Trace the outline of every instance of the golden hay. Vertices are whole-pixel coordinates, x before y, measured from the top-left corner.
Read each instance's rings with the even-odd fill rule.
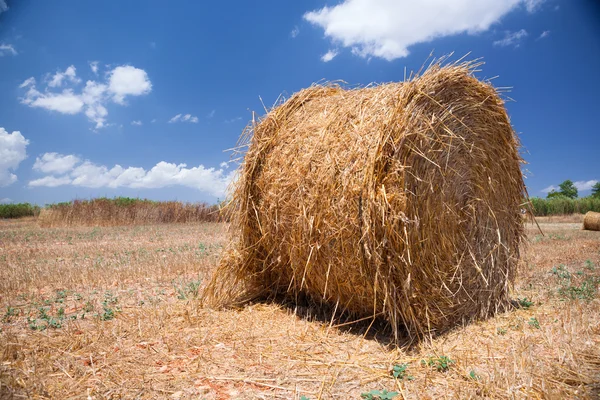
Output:
[[[499,95],[492,86],[473,77],[477,63],[459,63],[443,66],[438,62],[410,81],[347,90],[337,85],[316,85],[295,94],[284,103],[272,109],[261,121],[248,127],[242,137],[249,145],[230,206],[232,242],[205,292],[205,301],[213,306],[239,304],[252,299],[268,297],[304,298],[359,317],[381,315],[389,322],[397,338],[402,326],[416,336],[440,332],[474,318],[484,318],[508,306],[508,289],[513,282],[523,230],[519,206],[525,193],[520,165],[519,144]]]
[[[585,214],[583,222],[583,229],[586,230],[600,231],[600,213],[590,211]]]

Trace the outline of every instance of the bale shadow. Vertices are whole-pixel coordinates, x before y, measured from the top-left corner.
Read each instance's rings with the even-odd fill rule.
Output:
[[[380,315],[370,316],[359,316],[340,309],[331,304],[312,300],[308,295],[302,293],[293,298],[283,295],[278,295],[255,299],[253,303],[266,304],[276,304],[281,306],[291,314],[310,322],[317,322],[328,325],[330,329],[335,329],[376,342],[387,349],[400,348],[407,350],[412,349],[419,341],[416,337],[411,337],[406,329],[400,330],[398,337],[394,337],[391,324]]]

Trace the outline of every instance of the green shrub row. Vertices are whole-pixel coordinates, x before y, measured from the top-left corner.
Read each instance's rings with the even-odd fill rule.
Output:
[[[572,199],[564,196],[558,196],[545,199],[537,197],[530,198],[533,210],[535,216],[563,215],[576,213],[580,213],[584,214],[590,211],[600,212],[600,198],[592,197],[585,197]]]
[[[27,203],[17,203],[15,204],[0,204],[0,218],[17,218],[31,216],[37,216],[40,211],[40,206],[34,205]]]

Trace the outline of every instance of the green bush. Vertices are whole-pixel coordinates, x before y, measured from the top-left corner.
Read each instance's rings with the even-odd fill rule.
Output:
[[[537,197],[534,197],[530,199],[535,217],[536,216],[564,215],[578,213],[584,214],[590,211],[600,212],[600,198],[596,198],[591,196],[580,198],[570,198],[559,195],[545,199]]]
[[[14,204],[0,204],[0,218],[19,218],[29,216],[37,216],[40,211],[40,206],[34,205],[27,203],[16,203]]]

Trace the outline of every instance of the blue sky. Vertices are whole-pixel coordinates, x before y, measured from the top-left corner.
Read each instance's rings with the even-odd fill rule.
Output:
[[[420,2],[404,0],[270,1],[191,2],[123,1],[0,1],[0,201],[27,201],[41,204],[88,197],[126,195],[162,200],[170,199],[213,202],[222,198],[238,164],[230,162],[231,151],[253,111],[260,115],[283,93],[289,95],[320,80],[343,80],[354,85],[403,80],[405,68],[417,71],[432,51],[439,57],[452,52],[486,61],[479,78],[492,78],[497,87],[512,87],[507,110],[523,144],[528,188],[531,196],[539,196],[566,179],[574,180],[584,196],[600,177],[600,136],[598,120],[600,84],[597,73],[600,63],[600,6],[593,0],[431,0]]]

